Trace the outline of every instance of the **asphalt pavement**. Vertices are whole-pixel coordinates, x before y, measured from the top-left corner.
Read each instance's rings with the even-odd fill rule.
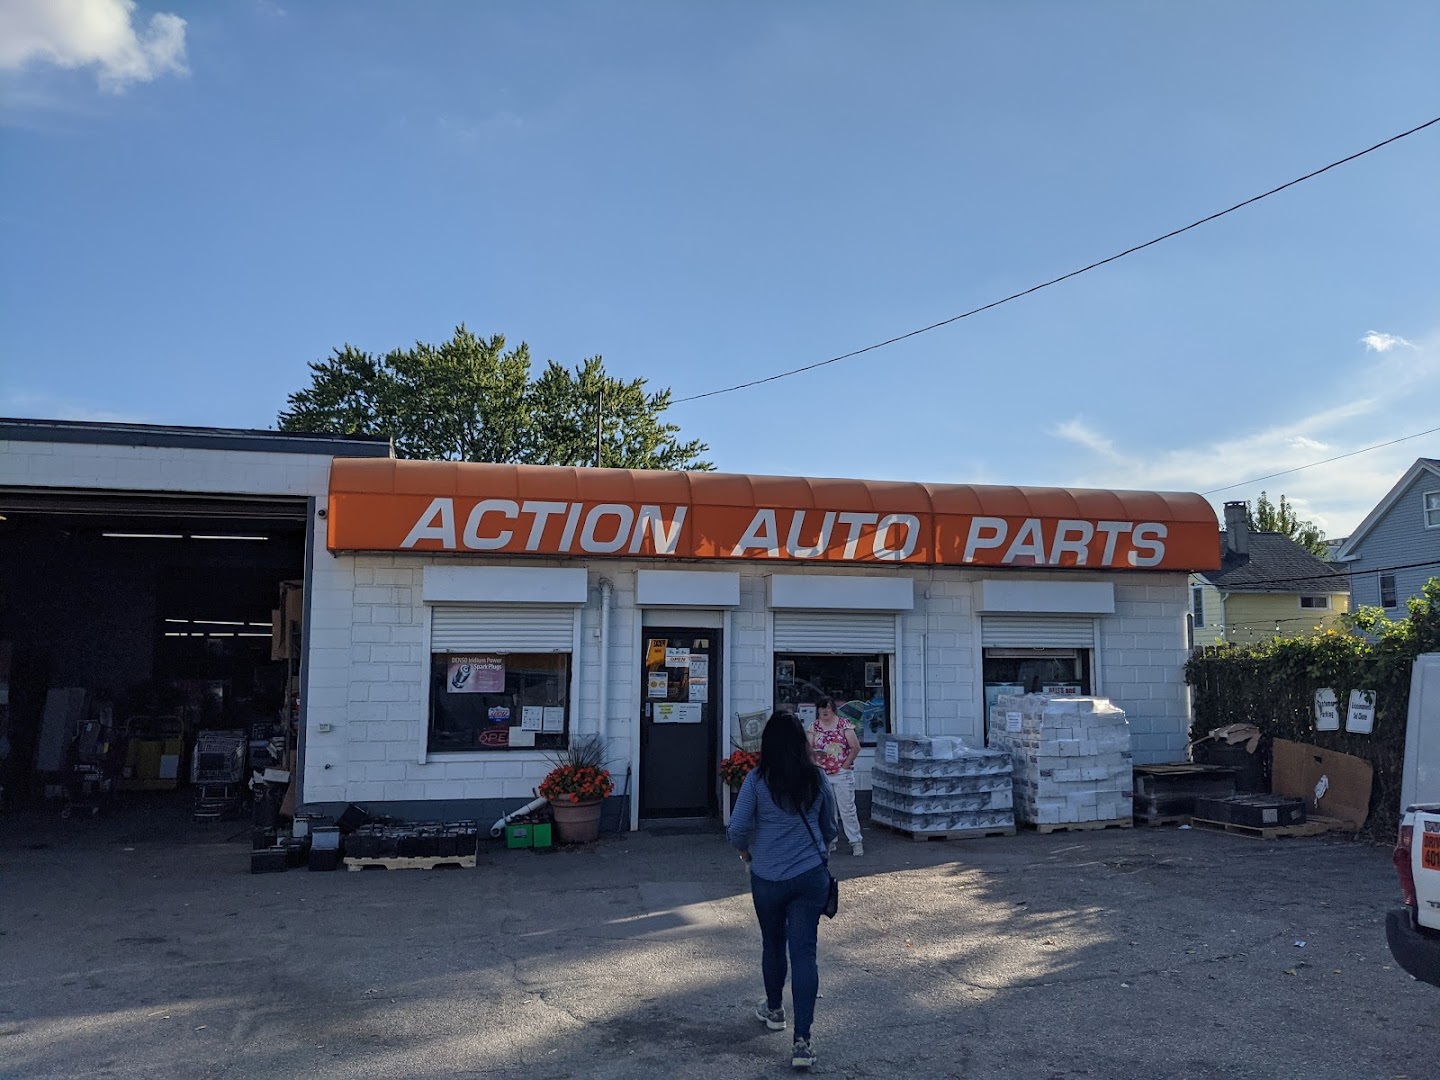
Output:
[[[248,843],[236,823],[192,827],[174,812],[64,822],[40,816],[0,818],[0,1078],[459,1078],[734,1078],[790,1075],[788,1035],[770,1033],[752,1015],[760,991],[758,938],[744,869],[716,831],[623,834],[579,850],[509,851],[487,845],[475,870],[248,873]],[[1386,850],[1336,838],[1262,840],[1170,827],[1059,833],[918,844],[869,828],[864,857],[835,856],[843,891],[840,917],[822,924],[817,1077],[1173,1078],[1271,1080],[1421,1080],[1440,1074],[1440,990],[1413,982],[1390,961],[1382,924],[1398,893]]]

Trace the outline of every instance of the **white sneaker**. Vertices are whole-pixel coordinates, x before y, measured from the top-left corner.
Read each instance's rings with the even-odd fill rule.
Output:
[[[834,853],[837,847],[837,841],[833,840],[829,843],[828,849],[828,853]]]
[[[851,844],[852,856],[863,856],[864,854],[863,842],[855,842]]]

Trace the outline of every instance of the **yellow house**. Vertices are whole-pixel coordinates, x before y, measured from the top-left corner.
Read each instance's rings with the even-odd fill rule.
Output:
[[[1249,530],[1245,502],[1225,503],[1226,528],[1220,535],[1222,562],[1220,570],[1190,575],[1190,613],[1194,645],[1253,644],[1275,637],[1298,636],[1339,626],[1340,616],[1349,611],[1349,578],[1284,535]]]

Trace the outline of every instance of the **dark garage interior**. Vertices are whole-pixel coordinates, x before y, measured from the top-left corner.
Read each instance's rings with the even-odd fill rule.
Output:
[[[250,766],[270,761],[269,746],[292,748],[299,681],[298,639],[286,608],[297,623],[305,569],[307,499],[35,492],[0,491],[0,797],[5,808],[83,817],[183,808],[197,817],[225,817],[244,803]]]

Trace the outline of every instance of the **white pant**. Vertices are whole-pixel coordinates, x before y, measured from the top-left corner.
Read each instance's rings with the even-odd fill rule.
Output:
[[[826,775],[836,802],[846,838],[851,844],[862,843],[862,838],[855,798],[855,775],[853,769],[841,769],[838,773]]]

